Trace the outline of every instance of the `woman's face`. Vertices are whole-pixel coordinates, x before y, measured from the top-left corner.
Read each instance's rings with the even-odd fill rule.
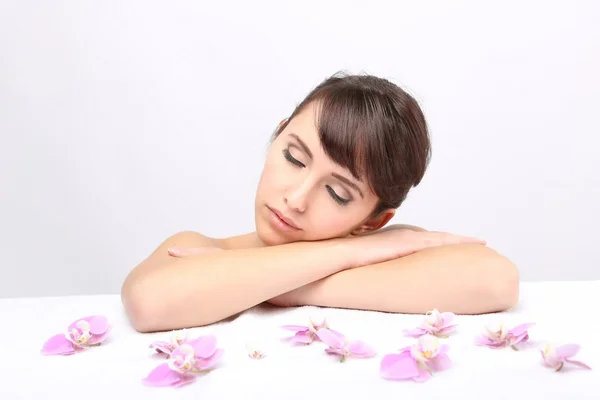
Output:
[[[258,236],[267,245],[283,244],[288,242],[322,240],[361,232],[378,201],[377,197],[369,188],[367,183],[355,179],[348,170],[336,164],[326,155],[321,147],[315,122],[314,106],[308,106],[291,121],[272,144],[268,152],[262,174],[258,186],[255,202],[255,222]]]

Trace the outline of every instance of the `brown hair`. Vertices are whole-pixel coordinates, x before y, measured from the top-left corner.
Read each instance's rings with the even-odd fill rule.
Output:
[[[316,102],[317,106],[316,124],[324,151],[334,162],[349,170],[355,178],[360,180],[365,178],[371,189],[381,199],[371,215],[375,216],[386,209],[399,207],[406,198],[410,189],[420,183],[428,166],[431,155],[431,145],[426,120],[416,100],[399,87],[388,80],[370,75],[351,75],[343,73],[336,73],[315,87],[295,109],[285,123],[281,125],[273,135],[273,140],[284,130],[288,123],[310,103]]]

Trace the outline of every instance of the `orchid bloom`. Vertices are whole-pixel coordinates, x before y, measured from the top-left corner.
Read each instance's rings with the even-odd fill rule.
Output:
[[[579,352],[580,346],[576,344],[566,344],[558,347],[547,345],[542,352],[543,364],[548,367],[553,368],[557,371],[560,371],[566,362],[586,369],[591,370],[589,366],[580,361],[569,359],[574,356]]]
[[[342,356],[339,362],[343,362],[347,357],[368,358],[373,357],[376,353],[374,349],[369,345],[361,341],[355,340],[349,341],[344,335],[326,328],[319,329],[316,334],[322,342],[329,346],[325,351],[329,354],[337,354]]]
[[[380,374],[384,379],[397,380],[402,380],[411,379],[418,382],[422,382],[428,380],[434,372],[445,370],[451,366],[452,362],[447,354],[448,349],[448,345],[440,345],[437,337],[427,334],[419,337],[418,343],[401,349],[399,353],[385,355],[380,364]]]
[[[529,340],[528,329],[536,324],[532,323],[526,323],[517,326],[512,329],[508,330],[504,324],[500,324],[494,327],[486,327],[484,332],[477,340],[476,344],[492,348],[499,348],[507,346],[511,346],[512,349],[517,350],[516,344]]]
[[[263,346],[256,343],[247,343],[246,345],[246,349],[248,353],[248,356],[252,359],[261,359],[265,357],[266,357],[266,352]]]
[[[296,332],[295,335],[290,338],[291,342],[295,344],[309,344],[314,341],[320,339],[315,335],[320,329],[329,328],[325,318],[320,324],[316,324],[312,319],[309,319],[309,326],[291,325],[287,325],[281,326],[281,328],[287,330]]]
[[[455,314],[448,312],[441,313],[436,309],[428,312],[425,319],[419,327],[411,330],[404,330],[405,335],[416,338],[428,334],[440,337],[447,337],[447,334],[454,330],[457,324],[453,324]]]
[[[174,349],[183,344],[187,341],[187,331],[185,330],[181,330],[173,332],[170,339],[170,342],[162,341],[156,341],[150,344],[150,348],[155,350],[158,353],[162,355],[166,355],[168,358]]]
[[[41,351],[45,355],[70,355],[82,350],[87,347],[98,346],[103,342],[111,330],[111,327],[106,317],[101,315],[95,315],[76,320],[69,325],[66,333],[57,334],[48,339],[44,344]]]
[[[216,347],[216,339],[214,335],[202,336],[184,343],[175,348],[171,353],[169,360],[152,370],[143,382],[150,386],[180,386],[194,382],[198,373],[213,369],[222,356],[224,351]]]

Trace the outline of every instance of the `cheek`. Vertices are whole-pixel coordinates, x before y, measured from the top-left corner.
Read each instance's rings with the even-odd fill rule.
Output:
[[[277,156],[277,154],[269,154],[264,164],[260,182],[259,191],[267,193],[277,191],[286,180],[285,178],[289,173],[287,166]]]
[[[312,206],[310,218],[314,235],[321,238],[341,236],[345,236],[350,233],[360,220],[356,210],[343,209],[334,204],[320,203],[316,206]],[[322,202],[328,199],[318,199]]]

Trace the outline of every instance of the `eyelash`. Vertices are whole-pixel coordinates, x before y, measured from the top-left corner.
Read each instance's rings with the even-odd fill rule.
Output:
[[[329,186],[327,184],[326,188],[332,198],[339,204],[343,206],[347,205],[350,200],[343,198],[336,194],[334,190]],[[283,149],[283,153],[286,160],[298,167],[304,168],[305,165],[293,157],[289,151],[289,149]]]
[[[299,167],[304,168],[305,166],[305,165],[293,157],[289,151],[289,149],[284,149],[283,152],[285,158],[291,163]]]

